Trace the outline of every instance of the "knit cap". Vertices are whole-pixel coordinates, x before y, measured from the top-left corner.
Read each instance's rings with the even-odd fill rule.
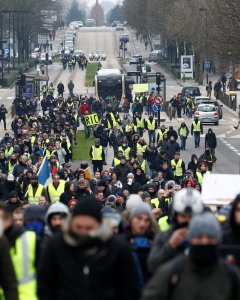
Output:
[[[215,238],[220,242],[222,238],[222,231],[220,225],[217,220],[215,216],[210,212],[204,212],[206,213],[199,214],[195,216],[192,220],[190,224],[189,231],[189,240],[190,240],[195,237],[199,237],[206,236],[210,237]]]
[[[150,220],[151,218],[152,220],[153,215],[152,214],[151,208],[149,204],[143,202],[139,204],[134,208],[132,210],[130,213],[130,219],[134,219],[133,218],[142,214],[144,214],[148,216]]]

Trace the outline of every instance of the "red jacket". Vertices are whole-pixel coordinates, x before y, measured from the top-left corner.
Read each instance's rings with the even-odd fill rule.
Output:
[[[88,104],[87,103],[85,104],[81,104],[80,108],[80,112],[81,114],[85,114],[86,112],[90,112],[90,108]]]

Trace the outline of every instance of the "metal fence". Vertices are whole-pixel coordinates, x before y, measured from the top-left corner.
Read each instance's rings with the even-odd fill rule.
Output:
[[[222,91],[220,91],[219,96],[220,97],[218,97],[221,102],[231,109],[235,111],[237,110],[237,96],[231,96],[226,93]]]

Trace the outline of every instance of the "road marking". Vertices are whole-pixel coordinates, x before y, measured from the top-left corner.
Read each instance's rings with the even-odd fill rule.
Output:
[[[238,152],[238,150],[237,149],[233,149],[234,152]]]
[[[182,118],[177,118],[177,120],[182,122],[183,121],[185,120]]]
[[[226,138],[226,134],[221,134],[223,135],[217,135],[217,138],[224,139],[222,138]],[[225,142],[224,140],[223,142]]]
[[[240,153],[235,153],[239,156],[240,156]]]
[[[9,100],[13,99],[13,97],[7,97],[8,101]]]
[[[227,138],[231,139],[240,139],[240,135],[238,135],[229,137]]]

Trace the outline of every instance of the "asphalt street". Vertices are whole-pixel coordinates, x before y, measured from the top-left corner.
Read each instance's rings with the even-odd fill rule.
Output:
[[[223,117],[218,126],[212,125],[204,125],[204,135],[202,135],[200,148],[195,149],[192,136],[187,141],[187,150],[181,152],[183,160],[188,163],[192,153],[199,155],[204,152],[204,136],[210,126],[216,134],[218,139],[218,146],[216,151],[217,161],[213,171],[215,173],[219,173],[240,174],[240,131],[233,128],[237,121],[237,115],[223,107]],[[102,63],[103,68],[124,68],[125,71],[131,70],[135,70],[136,67],[127,65],[120,66],[117,56],[119,55],[118,46],[118,41],[120,33],[116,32],[114,28],[100,27],[102,28],[82,28],[78,33],[76,39],[76,44],[75,48],[83,50],[87,56],[92,51],[106,52],[107,60]],[[57,84],[61,80],[65,86],[66,96],[67,94],[67,85],[70,80],[73,80],[75,87],[74,92],[81,94],[90,93],[94,93],[94,88],[84,87],[85,71],[82,71],[76,66],[75,70],[71,73],[67,70],[64,71],[61,63],[55,63],[49,67],[50,82]],[[152,72],[160,71],[165,75],[167,84],[167,101],[172,95],[181,91],[182,83],[176,80],[162,68],[155,64],[152,64]],[[130,57],[131,54],[140,53],[143,57],[147,57],[150,50],[145,51],[144,45],[136,39],[133,32],[128,32],[130,39],[126,56]],[[9,110],[15,95],[15,88],[10,89],[0,89],[0,102],[5,104]],[[161,116],[167,120],[164,123],[167,127],[171,125],[177,130],[184,120],[190,129],[192,120],[184,116],[179,119],[174,119],[170,122],[164,111]],[[56,43],[55,47],[59,47],[64,32],[60,32],[57,37]],[[109,154],[108,164],[111,164],[113,157],[112,149]],[[3,124],[0,124],[0,135],[4,135]],[[10,128],[11,118],[9,117],[7,123],[7,128]],[[201,87],[202,94],[205,94],[205,87]]]

